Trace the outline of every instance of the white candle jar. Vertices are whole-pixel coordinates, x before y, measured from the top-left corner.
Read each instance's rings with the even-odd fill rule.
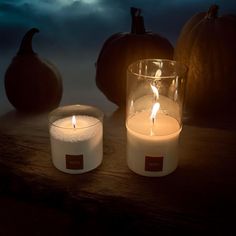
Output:
[[[164,176],[169,174],[175,170],[178,164],[178,147],[179,137],[182,127],[182,113],[184,97],[186,67],[178,62],[164,59],[146,59],[135,62],[128,67],[127,74],[127,94],[126,117],[127,141],[127,163],[129,168],[136,173],[145,176]]]
[[[52,111],[49,115],[49,128],[51,147],[52,161],[54,166],[62,172],[73,174],[78,174],[87,172],[94,169],[100,165],[103,157],[103,113],[98,109],[94,107],[85,105],[72,105],[68,106],[60,107]]]

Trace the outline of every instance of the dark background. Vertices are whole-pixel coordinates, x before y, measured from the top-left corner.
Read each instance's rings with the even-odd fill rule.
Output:
[[[220,14],[236,13],[236,4],[234,0],[220,0],[216,1],[208,0],[174,0],[170,1],[160,0],[125,0],[81,0],[79,1],[71,0],[1,0],[0,2],[0,101],[1,111],[9,110],[10,106],[6,98],[4,90],[4,73],[11,60],[16,53],[22,38],[26,31],[32,27],[36,27],[40,29],[40,33],[35,35],[33,42],[33,48],[40,56],[49,60],[57,66],[63,77],[64,91],[62,104],[67,104],[73,101],[76,103],[89,103],[95,105],[101,104],[102,108],[106,110],[115,109],[116,106],[107,101],[104,96],[100,93],[95,84],[95,63],[100,50],[105,40],[114,33],[119,32],[126,32],[130,31],[131,18],[130,15],[130,6],[141,8],[145,21],[146,29],[162,35],[169,39],[174,46],[180,31],[185,22],[194,14],[203,11],[207,11],[210,5],[215,3],[220,6]]]
[[[142,8],[145,21],[146,29],[158,33],[168,38],[174,46],[180,31],[185,22],[194,14],[203,11],[207,11],[210,5],[215,3],[220,5],[220,14],[236,13],[236,0],[229,1],[191,0],[174,0],[170,1],[162,0],[82,0],[78,1],[68,0],[0,0],[0,115],[14,109],[8,102],[4,90],[4,74],[7,67],[18,50],[22,38],[26,31],[32,27],[40,28],[40,33],[35,35],[33,43],[34,50],[42,57],[46,58],[55,64],[61,72],[63,78],[64,90],[62,104],[79,103],[88,103],[101,107],[104,112],[117,109],[115,105],[106,100],[95,84],[95,63],[100,50],[105,40],[113,33],[129,31],[131,22],[129,7],[133,6]],[[87,218],[79,217],[83,213],[62,211],[59,205],[51,206],[41,202],[36,204],[24,195],[20,200],[18,196],[10,196],[2,194],[2,186],[0,186],[0,235],[80,235],[73,232],[89,235],[88,230],[93,231],[95,236],[107,230],[107,222],[87,215]],[[119,229],[118,221],[124,217],[120,215],[116,220],[107,218]],[[213,209],[212,216],[215,211],[226,212],[228,207],[224,208]],[[99,223],[103,225],[102,229],[96,228]],[[17,189],[22,186],[12,186]],[[89,219],[88,223],[86,225],[86,219]],[[214,196],[211,200],[216,201]],[[227,198],[225,202],[227,207]]]

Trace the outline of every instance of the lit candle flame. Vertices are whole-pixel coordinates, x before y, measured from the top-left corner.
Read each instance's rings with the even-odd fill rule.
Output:
[[[154,125],[157,113],[160,107],[160,103],[157,102],[153,105],[151,113],[151,118],[153,125]]]
[[[76,126],[76,118],[73,114],[72,119],[72,123],[74,129]]]
[[[150,118],[151,118],[152,123],[151,132],[151,136],[155,135],[154,134],[153,130],[155,122],[155,121],[157,114],[158,111],[160,107],[160,103],[156,102],[153,106],[152,109]]]
[[[150,85],[152,90],[154,94],[155,102],[158,98],[159,100],[159,94],[158,90],[156,86]]]

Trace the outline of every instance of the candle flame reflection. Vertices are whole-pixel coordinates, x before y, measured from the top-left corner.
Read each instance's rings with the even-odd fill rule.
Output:
[[[159,69],[158,68],[155,74],[155,77],[160,77],[162,75],[162,71]]]
[[[155,102],[158,98],[159,100],[159,94],[158,90],[156,86],[150,85],[152,90],[154,94]]]
[[[151,131],[151,135],[155,135],[154,134],[153,130],[157,114],[157,113],[160,108],[160,103],[156,101],[159,99],[159,95],[158,88],[155,86],[151,84],[150,84],[152,91],[153,91],[155,103],[154,104],[151,111],[151,116],[150,116],[152,123]]]
[[[73,114],[72,119],[72,123],[74,129],[76,126],[76,118]]]

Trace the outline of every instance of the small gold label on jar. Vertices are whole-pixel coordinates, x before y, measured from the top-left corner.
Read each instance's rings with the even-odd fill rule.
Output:
[[[163,158],[164,160],[163,156],[158,157],[146,156],[145,157],[145,171],[162,171],[163,169]]]
[[[83,160],[83,154],[79,154],[81,155],[67,155],[65,156],[66,162],[66,167],[67,169],[78,170],[83,169],[84,165]]]

